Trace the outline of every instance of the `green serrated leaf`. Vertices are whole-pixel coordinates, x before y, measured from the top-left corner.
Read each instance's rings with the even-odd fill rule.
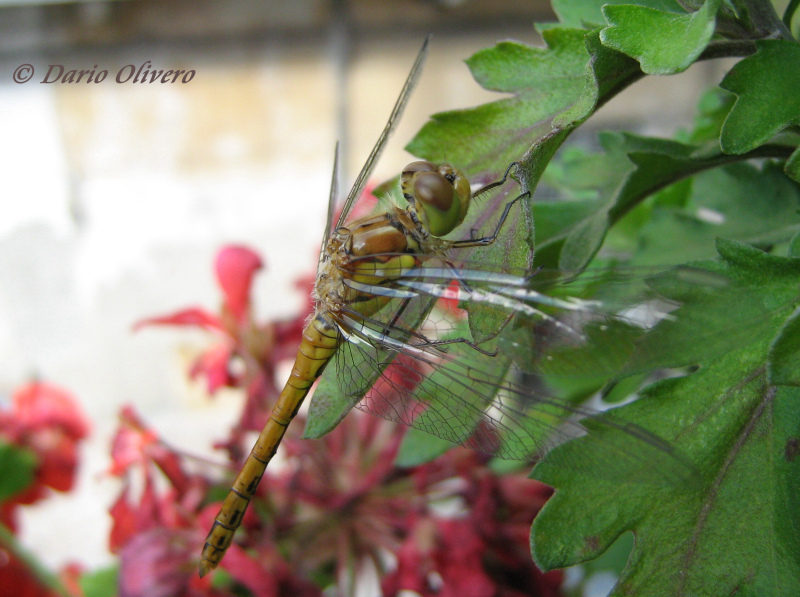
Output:
[[[529,212],[530,199],[526,199],[514,206],[514,213],[510,217],[516,219],[517,225],[504,225],[494,243],[474,252],[474,260],[483,263],[496,263],[517,271],[525,271],[530,267],[533,244],[534,223],[525,215]],[[494,338],[505,325],[510,317],[508,309],[485,303],[476,302],[462,305],[468,315],[469,337],[478,344],[483,344]],[[461,237],[467,237],[466,232]]]
[[[587,571],[590,582],[593,574],[612,572],[618,577],[623,571],[627,564],[634,545],[635,539],[632,533],[625,533],[610,546],[606,552],[596,559],[583,565],[583,568]]]
[[[443,156],[473,176],[484,175],[492,180],[498,178],[511,162],[520,158],[533,140],[550,131],[551,118],[572,104],[581,94],[584,83],[584,68],[589,58],[584,43],[584,30],[554,29],[543,33],[547,48],[537,48],[514,42],[503,42],[492,48],[480,51],[467,61],[475,79],[489,89],[511,93],[515,96],[470,109],[435,114],[406,147],[409,152],[426,159],[441,160]]]
[[[602,243],[609,225],[608,217],[606,212],[594,213],[582,221],[566,238],[558,266],[568,271],[579,271],[590,261]]]
[[[638,79],[642,73],[636,61],[621,53],[604,46],[600,39],[598,30],[586,34],[585,42],[590,58],[585,70],[584,86],[580,96],[574,104],[554,118],[553,126],[567,129],[583,122],[605,101],[626,86]]]
[[[36,455],[30,450],[0,441],[0,502],[5,501],[28,488],[33,481],[38,462]]]
[[[737,99],[722,128],[721,147],[726,153],[741,154],[752,150],[768,141],[777,133],[788,126],[800,124],[800,96],[797,92],[800,87],[800,45],[786,40],[764,40],[756,42],[758,50],[755,54],[744,59],[734,66],[721,83],[723,88],[737,95]]]
[[[603,6],[615,4],[636,4],[664,11],[679,12],[681,8],[680,4],[672,0],[640,0],[636,2],[632,0],[553,0],[552,6],[558,17],[560,22],[570,27],[593,27],[605,23],[601,10]]]
[[[628,158],[635,167],[627,175],[613,200],[613,205],[609,207],[611,217],[615,219],[643,199],[663,187],[680,180],[698,171],[708,167],[707,161],[690,157],[697,147],[675,141],[624,134],[624,144],[620,149],[626,152]]]
[[[637,5],[608,5],[603,7],[603,14],[609,25],[600,32],[600,38],[605,45],[636,59],[646,74],[672,74],[683,71],[693,63],[706,47],[714,32],[715,18],[721,0],[707,0],[699,10],[691,14],[670,12]]]
[[[727,239],[719,238],[716,242],[716,248],[721,257],[730,265],[746,270],[746,276],[752,278],[754,282],[763,284],[772,283],[779,279],[787,277],[791,280],[800,273],[800,260],[766,253],[748,244]],[[790,293],[794,288],[790,282],[787,289]],[[765,293],[766,297],[773,298],[769,293]]]
[[[550,123],[554,115],[571,105],[580,95],[584,82],[584,68],[588,59],[582,30],[554,29],[543,33],[548,48],[535,48],[512,42],[505,42],[476,54],[468,62],[476,79],[487,88],[514,94],[514,97],[493,102],[474,109],[435,114],[407,147],[408,151],[427,159],[438,160],[444,157],[484,184],[495,181],[505,172],[511,162],[519,159],[535,139],[544,137],[553,140]],[[529,268],[533,246],[533,221],[526,200],[509,218],[494,245],[474,251],[475,258],[485,262],[501,263],[511,267]],[[479,197],[479,207],[473,208],[460,228],[453,232],[449,238],[458,239],[468,238],[473,229],[488,233],[507,202],[520,192],[510,181],[502,192],[487,199]],[[496,331],[501,324],[481,307],[476,307],[472,323],[474,336],[479,339],[484,336],[483,328]],[[533,189],[536,183],[527,176],[522,189]],[[555,151],[560,142],[546,146],[548,151]],[[558,132],[564,139],[567,133]]]
[[[797,555],[798,535],[776,530],[800,526],[795,494],[788,489],[800,481],[799,447],[800,391],[771,385],[767,372],[768,354],[776,355],[775,334],[788,341],[793,323],[785,323],[799,301],[800,260],[767,254],[741,243],[719,240],[717,249],[725,261],[696,264],[719,278],[719,284],[698,285],[668,273],[655,284],[665,297],[680,298],[682,306],[638,343],[635,357],[647,367],[699,364],[701,368],[682,377],[660,381],[643,391],[641,400],[605,414],[613,420],[638,425],[671,442],[697,465],[701,478],[698,489],[679,484],[665,489],[634,482],[616,486],[550,465],[585,453],[594,456],[618,433],[611,427],[591,427],[593,434],[554,450],[534,471],[535,476],[559,490],[533,523],[532,544],[536,560],[543,569],[565,567],[596,557],[622,533],[633,530],[637,539],[631,561],[614,593],[658,595],[693,594],[792,594],[800,588],[800,559]],[[793,360],[793,349],[789,343],[781,355]],[[642,357],[656,347],[656,353]],[[593,516],[579,515],[592,510]]]
[[[737,347],[751,345],[759,341],[769,343],[786,317],[792,312],[798,295],[797,284],[800,273],[800,260],[767,254],[746,244],[719,238],[715,246],[724,262],[709,261],[692,264],[694,272],[708,271],[707,282],[696,282],[690,277],[684,280],[671,271],[650,280],[650,285],[664,297],[679,301],[684,305],[660,323],[637,344],[637,350],[626,369],[631,374],[659,368],[672,368],[692,365],[720,357]]]
[[[533,203],[533,218],[536,223],[537,250],[540,254],[556,243],[560,243],[560,255],[557,265],[565,269],[577,270],[592,256],[599,246],[608,224],[608,212],[612,197],[624,178],[633,167],[625,152],[625,140],[623,136],[615,133],[600,134],[600,142],[606,152],[593,154],[577,153],[573,152],[550,163],[561,170],[560,188],[564,194],[582,196],[581,200],[547,201]],[[595,231],[591,237],[582,237],[584,231]]]
[[[567,269],[580,269],[593,258],[603,242],[608,228],[650,196],[662,189],[685,180],[696,173],[723,163],[729,158],[720,154],[709,154],[701,158],[694,155],[697,150],[696,146],[669,140],[626,134],[605,134],[602,138],[605,154],[586,156],[581,160],[588,163],[594,162],[603,169],[604,177],[597,177],[596,200],[584,200],[579,202],[545,203],[534,205],[533,219],[538,222],[538,249],[547,248],[549,244],[563,241],[558,266]],[[660,238],[664,240],[653,245],[662,260],[661,249],[673,239],[665,232]],[[680,244],[677,251],[669,251],[675,262],[681,258]],[[795,194],[784,185],[790,204]],[[647,263],[648,256],[646,251],[637,263]],[[713,249],[704,237],[706,255]],[[780,198],[776,205],[781,206],[788,204]],[[681,197],[686,196],[688,188],[684,186]],[[650,228],[645,228],[644,233],[650,233]],[[669,203],[665,197],[661,204]],[[788,214],[779,210],[782,217]],[[774,226],[771,221],[766,227]]]
[[[598,202],[595,198],[591,200],[555,202],[544,202],[536,203],[533,208],[534,217],[536,222],[537,247],[540,251],[547,245],[559,240],[563,240],[571,231],[576,229],[596,212]]]
[[[613,241],[618,246],[624,241],[637,250],[633,263],[640,265],[674,263],[714,255],[713,239],[719,236],[750,242],[766,248],[789,240],[797,231],[800,221],[795,213],[800,206],[800,190],[770,161],[760,170],[745,164],[725,165],[731,158],[707,148],[700,154],[697,146],[676,141],[625,134],[605,134],[601,139],[606,153],[573,157],[574,163],[560,164],[561,172],[560,186],[567,189],[573,171],[586,177],[576,185],[582,195],[589,195],[587,185],[596,182],[595,199],[536,203],[533,207],[533,216],[537,224],[537,248],[539,252],[561,242],[558,266],[567,269],[579,268],[596,254],[608,229],[651,196],[657,194],[638,223],[626,231],[627,241],[620,236]],[[603,171],[603,175],[593,175],[594,170]]]
[[[668,489],[633,483],[619,485],[568,475],[547,466],[536,467],[535,476],[559,489],[535,520],[531,536],[533,552],[538,565],[547,571],[595,558],[625,531],[636,533],[636,547],[613,595],[790,595],[800,590],[800,568],[797,561],[797,536],[776,529],[798,529],[797,493],[788,489],[800,482],[800,464],[786,460],[786,447],[796,445],[800,398],[796,390],[767,390],[764,377],[757,374],[762,355],[741,352],[730,355],[688,377],[666,380],[652,386],[639,402],[626,407],[625,420],[658,425],[703,467],[703,489],[693,490],[680,486]],[[589,451],[596,445],[592,436],[565,448],[574,449],[579,442]],[[671,413],[669,419],[656,421],[652,411]],[[795,429],[784,429],[784,420],[791,421]],[[782,468],[780,477],[772,473]]]

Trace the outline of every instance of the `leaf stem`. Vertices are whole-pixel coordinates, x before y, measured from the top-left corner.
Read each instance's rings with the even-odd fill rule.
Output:
[[[778,17],[771,2],[766,2],[763,0],[743,0],[743,3],[746,7],[750,22],[752,23],[760,37],[765,37],[771,39],[793,39],[791,33],[782,20]]]
[[[49,588],[62,597],[70,597],[68,593],[56,575],[49,570],[30,552],[23,547],[8,527],[0,522],[0,547],[10,551],[12,555],[20,560],[35,576],[39,580],[41,584]]]
[[[708,44],[707,48],[699,55],[698,61],[724,58],[741,57],[749,56],[755,53],[757,49],[756,44],[754,40],[725,40],[723,41],[714,41]]]
[[[614,224],[642,201],[654,193],[683,179],[703,171],[733,163],[761,158],[770,158],[787,159],[795,149],[789,146],[774,144],[765,144],[747,153],[738,155],[720,154],[705,158],[696,159],[692,168],[688,168],[672,178],[661,179],[650,187],[644,189],[641,193],[622,204],[609,211],[608,217],[610,225]]]
[[[783,18],[783,22],[788,29],[791,30],[791,22],[798,5],[800,5],[800,0],[790,0],[784,12]]]

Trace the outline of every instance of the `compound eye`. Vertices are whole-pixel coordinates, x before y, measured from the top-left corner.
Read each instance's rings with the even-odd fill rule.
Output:
[[[416,212],[420,222],[432,236],[444,236],[456,228],[465,218],[471,198],[471,191],[469,182],[461,172],[448,164],[436,164],[426,161],[418,161],[407,165],[401,176],[401,189],[404,197],[410,204],[410,209]]]
[[[447,212],[451,207],[453,200],[453,186],[442,176],[438,173],[434,172],[422,172],[415,177],[414,184],[414,193],[416,200],[423,204],[427,208],[431,208],[443,213]]]
[[[414,178],[413,195],[413,203],[421,222],[433,236],[444,236],[453,230],[463,219],[462,201],[454,185],[438,172],[418,172]]]

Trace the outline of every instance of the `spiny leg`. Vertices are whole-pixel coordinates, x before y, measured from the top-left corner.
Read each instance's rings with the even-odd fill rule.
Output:
[[[508,178],[512,168],[521,166],[518,162],[512,162],[508,167],[502,178],[500,180],[490,183],[483,187],[479,190],[473,193],[473,197],[475,197],[485,193],[504,184]]]
[[[473,235],[468,239],[453,242],[453,248],[464,248],[478,246],[487,246],[494,243],[507,218],[512,206],[524,197],[530,197],[530,191],[526,191],[514,199],[506,204],[498,222],[492,234],[479,238],[474,238]],[[503,185],[509,177],[512,169],[519,166],[519,162],[512,162],[508,167],[501,179],[485,186],[473,194],[473,198]]]
[[[479,238],[471,238],[452,242],[452,248],[464,248],[476,246],[487,246],[494,243],[502,228],[506,220],[512,206],[521,199],[530,196],[530,191],[526,191],[507,203],[496,226],[494,231],[490,235]]]

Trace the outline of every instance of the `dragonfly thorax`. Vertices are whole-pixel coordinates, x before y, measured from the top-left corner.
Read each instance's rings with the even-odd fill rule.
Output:
[[[416,161],[406,166],[401,175],[401,187],[404,198],[409,202],[409,213],[418,219],[427,232],[436,237],[444,236],[456,228],[464,219],[468,211],[471,194],[470,183],[461,171],[446,163],[436,164],[426,161]]]
[[[443,255],[452,244],[448,241],[431,236],[410,211],[395,207],[379,215],[367,216],[350,222],[334,231],[326,244],[321,261],[313,296],[317,304],[316,311],[323,314],[336,313],[342,309],[368,316],[376,312],[388,301],[378,288],[391,285],[408,271],[419,267],[418,254]]]

